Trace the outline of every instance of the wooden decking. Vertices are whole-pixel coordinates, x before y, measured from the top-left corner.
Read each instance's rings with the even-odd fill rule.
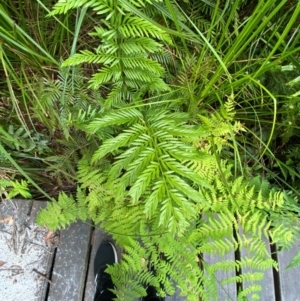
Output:
[[[44,285],[39,295],[39,301],[92,301],[94,293],[93,276],[93,260],[98,247],[102,241],[108,239],[108,235],[99,229],[93,228],[91,224],[87,223],[77,222],[60,232],[60,241],[57,248],[52,248],[47,260],[47,271],[45,275]],[[270,301],[300,301],[300,267],[295,269],[285,270],[292,257],[296,254],[299,248],[300,242],[292,250],[280,253],[278,255],[279,272],[268,270],[262,284],[261,300]],[[220,298],[215,301],[236,301],[237,289],[235,283],[219,287]],[[28,203],[26,203],[27,212],[19,215],[24,219],[27,213],[27,224],[28,222],[28,213],[30,216],[30,221],[33,221],[40,207],[45,205],[41,202],[33,201],[30,213]],[[234,272],[217,272],[216,276],[219,281],[230,276],[234,276]],[[206,263],[213,263],[220,259],[215,256],[210,256],[204,253],[203,258]],[[185,300],[177,294],[166,298],[167,301],[173,301]],[[233,259],[238,255],[233,252],[222,259]],[[241,256],[247,255],[247,250],[241,250]],[[3,218],[3,214],[0,203],[0,219]],[[19,210],[24,210],[24,206],[20,203]],[[51,282],[47,281],[48,278]]]

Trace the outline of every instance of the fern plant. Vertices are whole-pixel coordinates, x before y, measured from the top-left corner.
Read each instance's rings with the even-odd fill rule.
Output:
[[[102,1],[101,4],[96,0],[86,2],[71,1],[66,4],[65,1],[58,1],[51,14],[65,13],[72,8],[83,6],[92,8],[97,14],[104,17],[100,26],[95,27],[95,32],[90,34],[100,39],[101,43],[93,52],[87,50],[74,55],[64,62],[62,66],[71,66],[85,63],[102,64],[98,72],[94,74],[90,81],[90,87],[97,88],[100,86],[105,86],[108,92],[106,100],[106,106],[119,105],[133,100],[133,98],[142,97],[146,92],[151,94],[169,90],[168,86],[163,81],[162,77],[164,70],[160,64],[154,60],[150,59],[149,55],[157,53],[161,53],[161,45],[158,41],[162,41],[170,44],[171,40],[168,34],[161,29],[150,22],[134,15],[128,10],[127,5],[119,1]],[[143,1],[131,2],[139,7],[144,5]]]
[[[219,66],[214,57],[221,57],[209,48],[209,40],[196,44],[203,62],[196,59],[197,55],[189,55],[177,70],[178,59],[173,65],[175,74],[164,75],[165,70],[172,65],[168,59],[161,59],[167,49],[190,49],[186,42],[190,37],[192,46],[196,38],[184,25],[188,19],[175,2],[161,3],[149,0],[146,5],[141,0],[67,1],[59,0],[51,14],[65,13],[71,9],[82,7],[93,9],[102,18],[93,35],[99,38],[99,45],[93,52],[85,50],[72,56],[64,62],[64,67],[86,63],[97,64],[99,70],[90,79],[90,87],[101,92],[101,108],[78,114],[80,121],[74,123],[97,143],[80,160],[77,167],[78,190],[75,197],[62,194],[39,214],[38,223],[53,229],[61,228],[78,219],[92,219],[95,224],[111,234],[124,251],[122,263],[107,268],[115,284],[115,293],[119,300],[131,300],[146,295],[145,287],[150,285],[156,287],[160,295],[174,294],[176,285],[189,300],[211,300],[217,297],[217,283],[215,275],[217,271],[250,271],[224,280],[221,284],[241,282],[246,285],[244,290],[238,293],[240,301],[246,298],[258,299],[261,280],[266,269],[278,267],[267,252],[264,240],[268,238],[282,248],[290,248],[299,234],[299,210],[295,198],[260,177],[253,177],[239,174],[234,161],[227,153],[234,153],[234,158],[240,161],[235,138],[247,131],[245,126],[235,118],[237,104],[234,85],[228,85],[230,78],[224,62],[230,65],[237,55],[234,51],[227,54]],[[234,16],[244,1],[233,3],[228,19],[224,22],[219,0],[214,9],[210,2],[202,1],[209,7],[206,13],[228,28],[234,24]],[[247,258],[208,264],[202,260],[203,253],[222,255],[241,248],[249,250]],[[181,18],[174,20],[176,29],[180,24],[189,35],[185,40],[181,30],[172,41],[170,35],[175,31],[159,23],[167,17],[166,25],[170,23],[170,16],[177,11]],[[222,53],[230,43],[231,38],[222,33],[220,43],[215,46]],[[234,46],[237,51],[250,31],[236,40]],[[223,94],[211,90],[219,80]],[[206,96],[211,106],[200,108],[200,104]],[[191,1],[186,1],[193,4],[192,11],[206,8]],[[257,7],[253,20],[258,23],[260,12]],[[215,68],[201,71],[204,63]],[[182,44],[177,47],[173,42],[181,39]],[[209,38],[217,34],[210,29]],[[161,17],[152,21],[149,15]],[[224,80],[224,74],[228,77],[228,81]],[[258,4],[268,10],[264,4]]]
[[[23,180],[19,181],[15,180],[3,179],[0,178],[0,199],[4,198],[5,199],[9,199],[14,198],[14,197],[19,195],[26,199],[26,198],[30,198],[32,197],[27,182]]]
[[[47,78],[43,78],[42,81],[39,81],[35,88],[39,101],[33,109],[32,117],[43,121],[48,128],[51,129],[51,134],[55,134],[55,132],[61,131],[65,140],[67,141],[72,140],[72,120],[79,111],[95,110],[99,110],[100,106],[102,103],[101,95],[96,91],[92,91],[86,87],[87,81],[82,71],[74,67],[70,73],[69,68],[62,68],[57,72],[55,81]],[[46,115],[47,119],[44,118]]]
[[[286,249],[292,245],[298,234],[294,219],[287,218],[295,208],[294,200],[287,197],[281,192],[270,189],[269,184],[256,177],[250,182],[242,177],[234,178],[231,165],[215,155],[224,148],[232,146],[230,133],[238,133],[244,129],[241,124],[233,121],[233,110],[230,102],[222,113],[212,114],[209,119],[202,115],[193,120],[185,113],[174,112],[171,108],[147,108],[140,110],[130,107],[126,109],[113,110],[89,123],[86,128],[90,134],[95,132],[103,142],[99,149],[90,157],[84,157],[78,164],[78,180],[80,184],[77,194],[77,202],[71,197],[61,196],[58,201],[48,205],[48,209],[41,212],[38,222],[54,229],[62,227],[78,218],[83,219],[90,218],[103,229],[112,234],[119,245],[124,248],[125,255],[123,261],[118,265],[108,269],[114,280],[116,287],[116,294],[120,300],[129,300],[146,295],[145,286],[150,285],[157,287],[161,295],[174,293],[175,289],[173,280],[175,280],[183,295],[187,295],[190,300],[197,300],[199,295],[204,300],[210,300],[210,294],[217,295],[215,273],[220,270],[230,270],[252,268],[259,271],[246,273],[241,276],[225,279],[223,283],[238,282],[249,283],[247,290],[240,292],[240,297],[248,295],[256,298],[264,270],[277,266],[266,250],[264,239],[270,236],[273,242]],[[212,265],[204,265],[204,271],[199,268],[202,253],[223,255],[238,248],[246,248],[250,251],[248,259],[244,258],[240,261],[222,262]],[[119,134],[111,138],[107,136],[105,128],[113,126],[119,130]],[[156,275],[152,274],[149,264],[155,267]],[[215,152],[215,144],[219,151]]]

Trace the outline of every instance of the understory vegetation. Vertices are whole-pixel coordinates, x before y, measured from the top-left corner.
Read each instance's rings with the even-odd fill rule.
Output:
[[[218,287],[231,283],[239,283],[238,300],[258,300],[265,270],[278,267],[267,250],[266,240],[275,245],[278,251],[291,248],[300,237],[300,135],[300,2],[296,0],[237,1],[217,0],[92,0],[26,1],[9,0],[0,5],[0,189],[2,199],[19,197],[49,200],[48,205],[38,216],[38,223],[54,230],[63,228],[77,220],[89,221],[111,234],[124,252],[123,261],[108,268],[116,287],[115,292],[119,300],[131,300],[146,295],[145,286],[156,286],[161,296],[172,295],[177,287],[188,300],[218,300]],[[228,252],[245,248],[249,254],[239,260],[221,260]],[[244,271],[219,283],[216,279],[217,271]],[[213,264],[206,263],[204,254],[219,256],[220,260]],[[300,264],[298,254],[289,267]]]

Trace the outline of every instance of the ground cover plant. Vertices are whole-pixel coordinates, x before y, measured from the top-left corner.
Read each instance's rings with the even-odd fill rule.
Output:
[[[227,279],[223,283],[248,283],[239,290],[238,300],[259,299],[260,282],[267,268],[278,267],[267,251],[264,240],[268,239],[280,249],[290,248],[299,236],[299,120],[299,20],[300,4],[296,1],[195,1],[71,0],[57,2],[52,9],[37,0],[36,17],[43,13],[40,30],[27,29],[26,15],[15,29],[12,22],[15,16],[24,13],[13,0],[0,10],[5,17],[0,31],[2,40],[1,56],[6,88],[0,113],[5,114],[12,108],[11,118],[1,123],[0,159],[2,163],[0,185],[9,198],[18,193],[28,196],[28,184],[49,198],[48,208],[40,213],[38,222],[52,229],[62,228],[79,219],[90,220],[112,235],[125,252],[122,262],[109,269],[116,286],[116,294],[120,300],[132,300],[146,294],[145,285],[156,286],[162,295],[175,293],[174,279],[182,294],[193,300],[217,300],[217,284],[215,273],[220,270],[232,271],[250,268],[256,271]],[[236,261],[221,261],[209,267],[202,259],[202,253],[224,255],[232,249],[249,248],[249,257]],[[57,198],[53,198],[54,188],[44,188],[50,177],[61,192]],[[50,28],[55,37],[50,42],[45,32]],[[155,275],[149,270],[149,264],[155,268]],[[291,266],[300,264],[296,257]]]

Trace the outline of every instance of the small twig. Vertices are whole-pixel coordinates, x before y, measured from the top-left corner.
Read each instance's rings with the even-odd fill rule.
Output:
[[[28,243],[33,245],[44,250],[50,254],[52,254],[52,252],[50,251],[45,247],[39,244],[35,243],[30,240],[27,240]]]
[[[52,284],[54,283],[50,280],[43,274],[37,270],[36,269],[32,269],[32,271],[36,273],[48,282],[48,283]]]
[[[8,240],[9,239],[5,239],[6,244],[10,251],[12,251],[12,239]]]
[[[0,232],[2,232],[6,234],[12,235],[12,233],[4,230],[0,229]]]
[[[23,225],[30,230],[31,230],[33,229],[29,226],[28,222],[24,221]]]
[[[15,271],[22,271],[23,273],[23,269],[19,269],[15,268],[11,269],[13,268],[0,268],[0,271],[6,271],[4,270]]]
[[[24,249],[26,234],[26,229],[22,229],[22,231],[19,235],[19,239],[18,250],[19,254],[24,254],[23,249]]]
[[[39,262],[40,258],[39,259],[28,264],[26,265],[28,266],[36,263]]]
[[[12,240],[13,249],[15,254],[17,254],[18,248],[18,242],[17,231],[17,227],[14,223],[13,225]]]
[[[5,199],[8,200],[14,208],[16,211],[18,208],[15,203],[14,203],[12,199],[7,199],[9,198]]]

